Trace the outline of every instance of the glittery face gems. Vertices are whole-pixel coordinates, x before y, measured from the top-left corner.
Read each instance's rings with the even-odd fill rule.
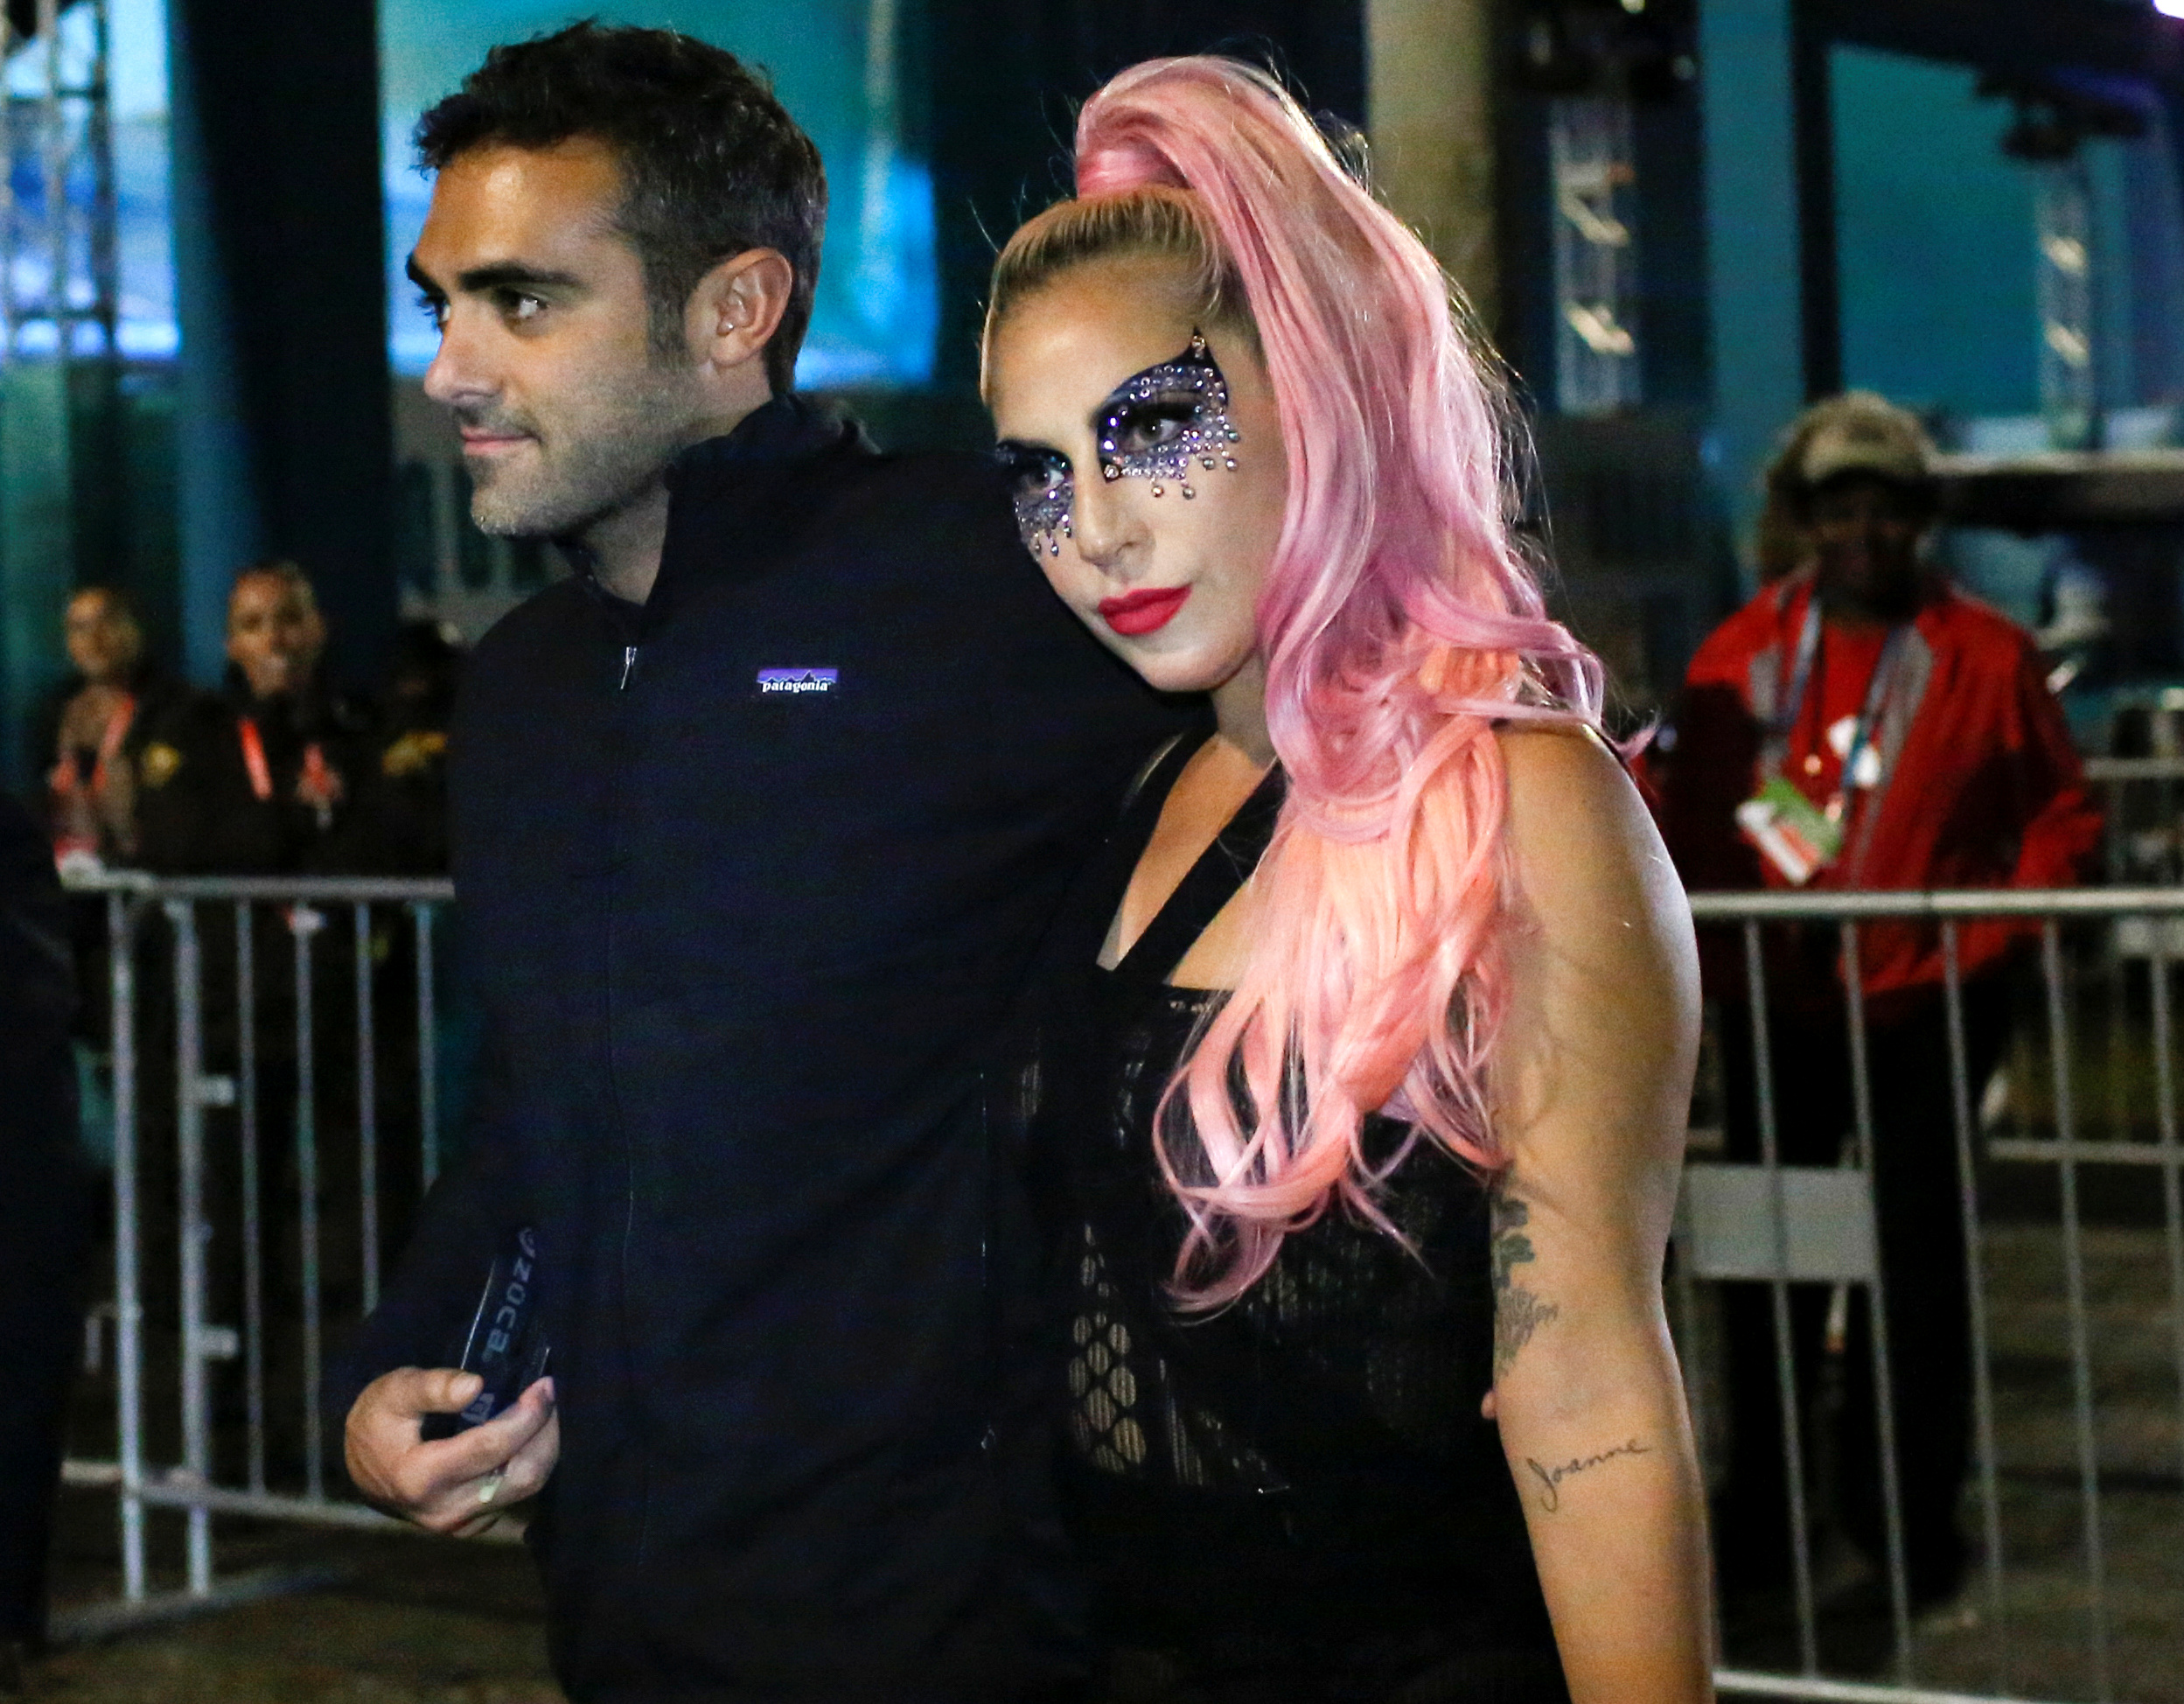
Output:
[[[1173,360],[1147,369],[1122,383],[1101,406],[1099,436],[1102,475],[1110,481],[1127,477],[1149,478],[1152,496],[1163,496],[1166,484],[1176,483],[1185,499],[1194,498],[1193,465],[1209,472],[1222,464],[1233,471],[1237,464],[1232,448],[1241,440],[1228,416],[1229,390],[1201,332],[1194,328],[1188,348]]]
[[[1146,478],[1156,499],[1173,483],[1186,499],[1195,498],[1194,472],[1238,467],[1232,448],[1241,438],[1229,418],[1229,388],[1200,332],[1195,329],[1184,352],[1124,381],[1101,404],[1094,419],[1102,478]],[[1072,536],[1073,476],[1068,457],[1046,446],[1005,440],[995,452],[1008,472],[1020,535],[1034,557],[1059,555],[1061,540]]]
[[[1067,458],[1052,450],[1011,442],[1000,444],[996,452],[1008,477],[1020,535],[1033,556],[1058,555],[1061,539],[1071,536],[1072,479]]]

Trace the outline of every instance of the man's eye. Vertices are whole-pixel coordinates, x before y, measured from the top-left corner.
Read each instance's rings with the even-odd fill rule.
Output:
[[[503,316],[512,323],[520,324],[531,321],[542,312],[545,305],[544,302],[537,297],[510,290],[503,295],[500,304]]]
[[[444,300],[435,296],[420,293],[415,299],[415,306],[435,330],[444,330],[447,305]]]

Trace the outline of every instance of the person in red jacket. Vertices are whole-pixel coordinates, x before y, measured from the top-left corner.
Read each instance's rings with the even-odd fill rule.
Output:
[[[1790,430],[1769,483],[1804,540],[1804,559],[1712,633],[1692,662],[1661,786],[1663,829],[1689,889],[2049,888],[2076,883],[2099,842],[2101,822],[2031,637],[1997,611],[1945,583],[1924,552],[1938,512],[1929,439],[1914,417],[1867,393],[1818,403]],[[1908,1586],[1915,1603],[1953,1596],[1966,1561],[1955,1508],[1969,1462],[1971,1353],[1940,930],[1929,922],[1880,921],[1858,930],[1859,983],[1865,998],[1877,1202]],[[1772,1099],[1783,1163],[1833,1166],[1855,1138],[1839,932],[1819,925],[1769,931],[1766,960]],[[1770,1302],[1760,1286],[1734,1286],[1727,1299],[1733,1439],[1727,1488],[1716,1505],[1724,1580],[1776,1584],[1790,1572],[1784,1458]],[[1879,1568],[1887,1554],[1868,1326],[1860,1295],[1843,1350],[1846,1395],[1834,1442],[1840,1527]],[[1720,1007],[1726,1121],[1732,1159],[1759,1157],[1753,1044],[1741,940],[1732,931],[1704,945],[1708,988]],[[1967,1065],[1975,1096],[2007,1039],[2006,966],[2028,927],[1995,920],[1959,928]],[[1792,1291],[1798,1380],[1808,1399],[1820,1363],[1828,1291]]]

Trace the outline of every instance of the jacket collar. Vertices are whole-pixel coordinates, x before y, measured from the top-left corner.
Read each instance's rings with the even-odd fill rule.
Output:
[[[666,475],[671,503],[659,575],[635,625],[650,632],[669,618],[682,590],[706,580],[755,573],[771,552],[797,533],[813,505],[822,502],[835,482],[825,477],[827,470],[876,457],[880,454],[860,424],[800,395],[777,397],[743,419],[731,433],[695,444],[678,457]]]
[[[666,475],[670,492],[679,496],[719,475],[808,460],[829,451],[868,456],[877,452],[861,424],[802,395],[792,394],[776,397],[745,417],[729,433],[694,444],[677,457]]]

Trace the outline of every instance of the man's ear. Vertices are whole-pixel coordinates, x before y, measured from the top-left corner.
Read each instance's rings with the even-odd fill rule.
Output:
[[[693,357],[721,374],[761,360],[789,304],[794,284],[792,265],[778,251],[764,248],[748,250],[720,262],[699,281],[686,307],[686,333]]]

